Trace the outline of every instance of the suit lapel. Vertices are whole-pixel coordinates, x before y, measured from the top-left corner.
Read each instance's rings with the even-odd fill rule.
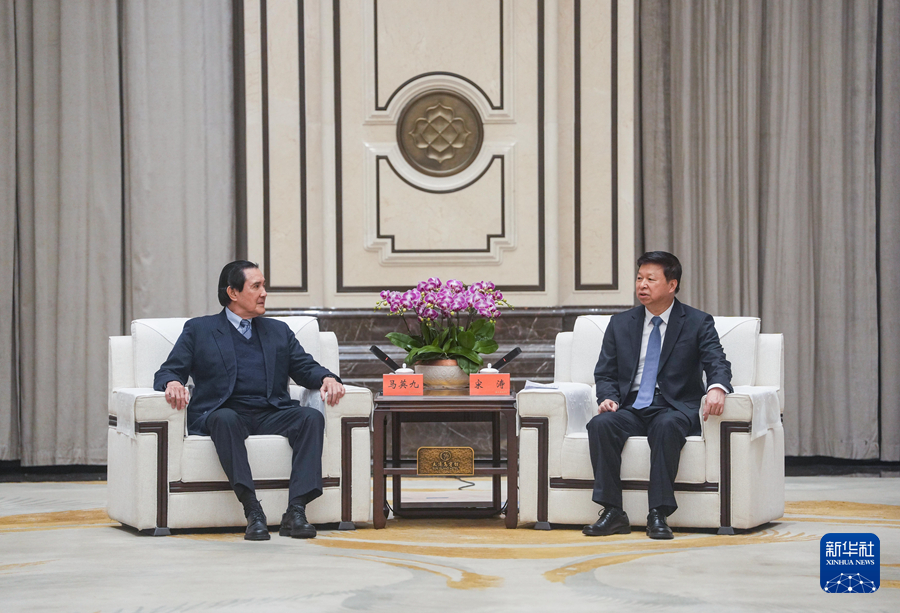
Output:
[[[255,327],[256,331],[259,335],[259,339],[263,350],[264,359],[266,371],[267,389],[267,397],[271,396],[273,387],[275,360],[275,347],[273,343],[269,342],[268,333],[263,321],[259,318],[256,318],[256,323]]]
[[[680,302],[676,299],[673,306],[667,326],[663,346],[660,355],[658,368],[658,372],[661,372],[666,361],[671,354],[674,346],[683,328],[685,313]]]
[[[639,364],[641,348],[644,319],[645,319],[645,311],[644,307],[638,307],[632,310],[632,320],[630,323],[629,335],[630,343],[629,347],[631,352],[628,358],[631,362],[632,366],[629,384],[629,388],[634,380],[637,370]]]
[[[228,328],[232,325],[228,320],[223,309],[220,316],[217,328],[213,330],[213,336],[221,355],[224,367],[229,379],[229,388],[233,389],[236,378],[236,359],[234,351],[233,339]]]

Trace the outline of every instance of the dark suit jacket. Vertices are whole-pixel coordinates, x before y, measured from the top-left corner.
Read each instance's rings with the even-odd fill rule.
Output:
[[[706,393],[701,374],[706,373],[708,385],[719,383],[732,393],[730,363],[726,359],[711,315],[683,304],[676,299],[667,326],[658,368],[657,385],[665,400],[675,408],[689,415],[697,413],[702,396]],[[629,393],[638,367],[645,314],[645,306],[639,306],[612,317],[604,336],[600,355],[594,371],[598,403],[608,398],[621,404]]]
[[[169,356],[154,376],[154,389],[164,391],[167,383],[175,379],[184,385],[190,376],[194,379],[194,388],[188,408],[187,421],[191,434],[205,431],[205,420],[209,413],[219,408],[231,395],[236,381],[237,367],[231,330],[234,326],[228,321],[224,309],[219,314],[191,319],[187,321]],[[317,363],[301,346],[287,324],[278,320],[256,317],[253,334],[258,334],[263,350],[267,381],[266,386],[268,403],[278,410],[298,406],[298,402],[291,399],[288,387],[288,376],[298,384],[309,389],[319,389],[325,376],[331,376],[340,381],[337,376]]]

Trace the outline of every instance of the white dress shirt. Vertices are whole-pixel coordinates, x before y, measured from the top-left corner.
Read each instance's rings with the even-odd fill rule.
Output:
[[[225,310],[226,316],[228,320],[235,328],[239,330],[240,325],[243,320],[242,318],[233,312],[230,308],[226,307]],[[248,320],[252,324],[252,320]]]
[[[640,387],[650,335],[653,329],[652,319],[654,316],[650,311],[645,308],[645,319],[642,334],[641,348],[637,372],[632,386],[631,391],[638,391]],[[663,313],[659,315],[663,322],[659,325],[660,334],[660,351],[664,344],[667,326],[674,303],[674,301]],[[707,390],[717,388],[721,389],[727,393],[727,389],[720,384],[711,384]]]
[[[637,372],[632,386],[631,391],[638,391],[640,387],[650,335],[653,329],[652,319],[654,316],[650,311],[645,308],[645,318],[642,335],[640,354]],[[665,338],[665,334],[670,316],[674,305],[674,301],[660,316],[662,322],[659,327],[660,335],[660,349],[661,351]]]

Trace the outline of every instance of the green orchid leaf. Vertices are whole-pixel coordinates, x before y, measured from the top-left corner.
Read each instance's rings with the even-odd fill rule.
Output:
[[[498,343],[493,340],[480,340],[475,343],[473,350],[478,353],[488,355],[494,353],[498,348]]]
[[[421,349],[421,347],[414,347],[409,350],[406,359],[407,366],[413,364],[417,356]]]
[[[390,342],[396,346],[407,351],[415,347],[421,347],[423,343],[415,338],[408,335],[397,332],[392,332],[385,335],[390,341]]]
[[[480,333],[482,329],[488,322],[488,319],[480,318],[471,323],[468,329],[471,332],[477,337]]]
[[[493,339],[495,331],[495,323],[485,320],[485,324],[481,327],[478,333],[476,333],[476,337],[480,340],[488,340]]]
[[[478,372],[480,366],[465,357],[459,356],[461,357],[457,357],[457,362],[461,369],[468,374],[473,374]]]
[[[467,349],[473,349],[476,344],[476,335],[470,331],[463,331],[458,334],[458,344],[463,347]]]
[[[414,356],[410,362],[406,362],[409,366],[417,362],[426,362],[431,360],[442,359],[445,355],[442,353],[435,352],[429,351],[421,351]]]
[[[461,347],[457,347],[458,351],[454,352],[457,356],[461,356],[473,362],[479,366],[483,364],[483,359],[476,353],[472,350]]]
[[[452,344],[448,347],[446,347],[444,353],[446,353],[448,356],[455,357],[459,355],[464,355],[463,351],[464,352],[468,350],[466,348],[456,344]]]
[[[433,342],[435,334],[433,328],[429,327],[424,321],[420,321],[420,329],[422,333],[423,341],[424,344],[430,344]]]

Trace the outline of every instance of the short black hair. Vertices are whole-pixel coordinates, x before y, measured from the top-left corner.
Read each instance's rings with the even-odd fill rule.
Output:
[[[680,291],[682,272],[682,265],[676,256],[670,253],[663,251],[651,251],[643,254],[637,261],[638,269],[645,264],[654,264],[659,265],[662,269],[667,282],[673,280],[677,280],[676,294]]]
[[[258,264],[245,260],[236,260],[225,265],[220,274],[218,285],[218,300],[223,307],[227,307],[232,301],[227,292],[229,286],[239,292],[243,290],[246,276],[244,271],[249,268],[258,268]]]

